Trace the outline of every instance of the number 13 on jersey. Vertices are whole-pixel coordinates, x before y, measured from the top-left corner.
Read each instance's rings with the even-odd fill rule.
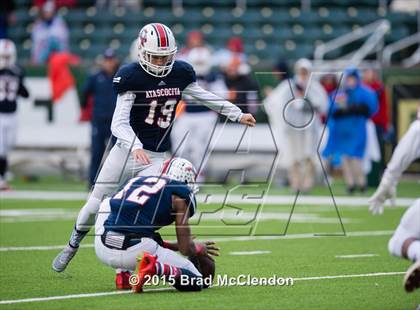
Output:
[[[168,128],[171,123],[174,109],[177,102],[177,100],[173,99],[168,99],[160,108],[160,114],[157,119],[157,125],[162,128]],[[146,119],[145,118],[145,123],[150,124],[148,125],[153,125],[155,121],[156,111],[157,106],[158,108],[158,102],[157,100],[153,100],[150,104],[149,113]]]

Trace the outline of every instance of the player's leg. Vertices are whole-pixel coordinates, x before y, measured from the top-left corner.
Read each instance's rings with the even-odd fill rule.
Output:
[[[102,200],[106,197],[112,195],[121,183],[129,173],[135,175],[136,171],[141,170],[141,164],[135,163],[130,155],[129,150],[117,143],[112,149],[105,161],[98,176],[95,184],[85,204],[79,212],[75,226],[71,234],[68,245],[65,249],[57,255],[53,262],[53,269],[58,272],[63,271],[74,256],[81,242],[95,222],[95,218]]]
[[[151,160],[151,164],[144,166],[137,170],[133,176],[137,175],[142,176],[159,176],[161,173],[161,169],[164,162],[168,157],[168,154],[164,152],[154,152],[146,150],[145,151]]]
[[[342,159],[342,169],[344,180],[345,181],[348,193],[352,194],[354,192],[355,188],[355,182],[352,171],[351,160],[349,157],[345,156],[343,156]]]
[[[7,156],[10,151],[13,147],[15,142],[16,136],[16,126],[17,118],[15,113],[0,113],[0,190],[8,189],[9,188],[6,181],[6,175],[8,167],[8,161]]]
[[[140,255],[141,259],[138,265],[138,285],[132,288],[137,292],[141,291],[147,276],[151,276],[155,275],[167,278],[168,280],[172,279],[176,282],[174,286],[179,290],[188,291],[194,291],[201,290],[201,285],[200,281],[202,277],[201,274],[191,261],[179,254],[171,250],[161,247],[153,240],[149,238],[143,238],[140,243],[127,249],[125,252],[123,260],[124,262],[121,268],[132,269],[135,265]],[[188,283],[181,283],[181,276],[184,280]]]
[[[115,283],[117,289],[131,289],[131,285],[129,283],[129,279],[134,269],[130,270],[124,269],[120,267],[124,265],[121,258],[123,256],[121,251],[111,249],[105,246],[102,241],[101,237],[104,232],[104,227],[103,225],[109,214],[110,210],[109,199],[105,199],[100,206],[95,224],[95,239],[94,243],[95,247],[95,252],[99,260],[105,264],[115,269],[116,273]]]
[[[7,165],[6,148],[6,140],[7,130],[5,124],[6,115],[4,113],[0,113],[0,190],[2,189],[6,189],[5,177]]]
[[[104,131],[101,127],[96,121],[92,121],[91,131],[91,156],[89,172],[89,182],[90,188],[95,183],[95,179],[100,167],[101,162],[105,149],[106,141],[106,137]]]
[[[420,260],[420,199],[417,199],[410,208],[406,211],[401,219],[400,223],[393,235],[388,244],[388,248],[391,254],[397,256],[406,258],[415,261]]]
[[[355,185],[356,183],[362,193],[366,191],[366,176],[363,170],[363,161],[357,158],[353,158],[349,161],[351,161],[351,169],[353,173],[354,177]]]
[[[400,223],[388,244],[388,248],[391,254],[408,259],[414,262],[405,275],[404,282],[405,289],[410,292],[416,288],[420,287],[420,227],[420,199],[417,199],[410,208],[406,211],[401,219]]]

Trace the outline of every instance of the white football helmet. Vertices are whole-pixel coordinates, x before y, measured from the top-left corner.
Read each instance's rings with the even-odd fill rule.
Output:
[[[195,71],[198,76],[205,76],[209,74],[211,70],[212,64],[212,58],[211,51],[206,47],[198,47],[191,49],[188,53],[187,57],[187,61],[192,65]]]
[[[166,76],[171,72],[175,59],[175,55],[177,51],[177,47],[173,33],[168,27],[160,23],[152,23],[145,26],[140,30],[137,44],[138,50],[139,63],[146,72],[156,77],[162,77]],[[157,65],[152,62],[152,57],[156,56],[166,57],[164,65]]]
[[[177,157],[166,160],[164,163],[161,171],[162,175],[177,181],[184,182],[189,186],[193,193],[198,192],[199,188],[196,182],[196,177],[197,173],[192,163],[185,159],[178,157]]]
[[[15,45],[12,40],[6,39],[0,39],[0,69],[9,68],[13,67],[15,65],[16,61],[16,49]]]

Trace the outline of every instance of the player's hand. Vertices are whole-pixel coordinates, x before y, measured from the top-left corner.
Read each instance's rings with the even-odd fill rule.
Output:
[[[133,151],[132,150],[132,154],[134,158],[134,159],[142,164],[146,165],[151,164],[151,161],[149,157],[143,149],[137,149]]]
[[[255,127],[256,123],[256,121],[252,114],[248,113],[244,114],[243,114],[240,120],[240,123],[251,127]]]
[[[369,210],[373,215],[382,214],[384,210],[384,204],[388,198],[392,204],[390,205],[394,207],[396,203],[395,204],[396,194],[396,188],[389,182],[382,180],[380,184],[375,192],[369,200],[369,206],[370,204]]]
[[[215,244],[215,242],[211,241],[207,241],[203,243],[201,242],[195,242],[195,244],[196,254],[200,256],[206,256],[212,260],[214,260],[212,256],[219,256],[219,250],[220,250]]]

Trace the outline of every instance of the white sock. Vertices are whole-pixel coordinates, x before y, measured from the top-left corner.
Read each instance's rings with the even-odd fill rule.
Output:
[[[415,261],[419,261],[420,259],[420,240],[415,240],[417,241],[412,242],[408,248],[407,252],[407,256],[410,260]]]

